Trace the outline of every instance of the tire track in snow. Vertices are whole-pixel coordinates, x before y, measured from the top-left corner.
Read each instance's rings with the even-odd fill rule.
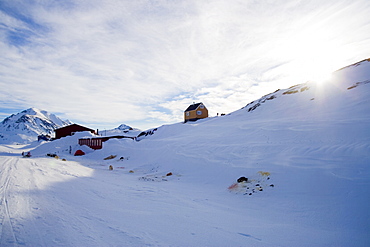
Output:
[[[9,210],[8,197],[8,191],[11,178],[12,162],[15,159],[9,158],[3,163],[1,179],[1,193],[0,191],[1,197],[0,213],[1,221],[1,231],[0,246],[8,246],[12,245],[15,246],[17,245],[17,241],[11,219]]]
[[[0,166],[1,173],[0,180],[1,187],[0,192],[0,246],[13,246],[24,245],[26,244],[25,240],[32,236],[31,246],[46,246],[43,240],[43,237],[40,232],[38,223],[33,216],[34,214],[34,206],[35,202],[31,194],[39,190],[35,182],[34,171],[33,166],[37,164],[27,159],[22,159],[11,157],[9,157],[4,159]]]
[[[34,198],[35,195],[39,196],[39,187],[36,185],[35,168],[39,168],[38,167],[37,163],[27,159],[27,165],[21,167],[22,171],[22,176],[25,178],[29,178],[23,180],[25,184],[23,186],[25,190],[25,195],[22,201],[23,208],[25,215],[28,215],[27,222],[28,228],[23,229],[20,229],[19,235],[26,237],[31,234],[32,234],[32,243],[29,245],[47,246],[44,241],[45,236],[42,236],[40,229],[39,223],[36,219],[40,216],[35,215],[35,210],[38,210],[37,204]],[[29,228],[32,229],[32,233],[26,232],[31,230],[27,229]],[[15,166],[17,170],[17,165],[15,165]],[[34,196],[31,196],[33,192]]]

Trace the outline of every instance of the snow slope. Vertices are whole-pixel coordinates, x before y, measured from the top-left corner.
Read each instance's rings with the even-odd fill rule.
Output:
[[[248,246],[370,246],[370,166],[370,97],[370,62],[366,60],[335,72],[331,81],[321,84],[310,82],[275,92],[247,105],[242,109],[225,116],[205,119],[192,123],[181,123],[159,127],[156,131],[137,142],[129,139],[113,139],[105,142],[102,150],[93,151],[85,147],[77,147],[77,139],[89,133],[82,133],[35,147],[0,145],[1,223],[1,246]],[[71,156],[70,151],[83,148],[87,155],[79,157]],[[20,152],[31,150],[32,158],[20,158]],[[236,180],[242,176],[248,177],[249,182],[236,184]],[[46,157],[46,153],[56,153],[60,159]],[[103,159],[112,155],[116,157],[110,159]]]

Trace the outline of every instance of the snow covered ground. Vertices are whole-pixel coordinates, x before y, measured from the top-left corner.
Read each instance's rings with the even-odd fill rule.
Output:
[[[77,146],[77,139],[89,133],[82,133],[38,146],[0,146],[0,176],[1,194],[0,221],[1,246],[258,246],[370,246],[370,104],[369,61],[359,66],[353,66],[335,73],[333,80],[324,84],[307,83],[273,93],[229,115],[205,119],[192,123],[181,123],[159,127],[157,131],[138,142],[128,139],[113,139],[105,142],[102,150],[93,151],[86,147]],[[84,157],[71,155],[80,147],[87,153]],[[22,158],[20,154],[31,149],[32,158]],[[236,184],[236,180],[242,176],[247,177],[249,182]],[[59,159],[47,157],[47,153],[59,155]],[[104,159],[112,155],[116,157],[110,159]]]

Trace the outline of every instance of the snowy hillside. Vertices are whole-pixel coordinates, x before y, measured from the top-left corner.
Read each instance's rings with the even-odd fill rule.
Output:
[[[14,114],[4,119],[0,124],[0,143],[5,143],[9,144],[16,143],[28,143],[37,140],[37,135],[54,135],[54,129],[67,125],[71,124],[68,120],[64,121],[59,118],[53,114],[51,114],[46,111],[40,110],[36,108],[30,108],[17,114]]]
[[[250,103],[244,107],[249,113],[255,110],[259,107],[275,99],[279,98],[279,102],[273,106],[277,110],[282,111],[282,116],[289,116],[291,115],[285,111],[301,108],[299,115],[305,115],[311,117],[311,115],[323,114],[325,112],[339,113],[343,112],[337,107],[341,106],[346,107],[353,107],[350,105],[345,106],[350,100],[357,104],[358,99],[351,98],[352,92],[344,93],[347,91],[368,83],[370,83],[370,59],[367,59],[334,72],[331,79],[324,82],[322,84],[314,82],[309,82],[290,87],[289,89],[282,90],[278,90],[273,93],[267,95],[256,101]],[[295,95],[295,97],[286,97],[289,95]],[[270,112],[272,108],[267,108]],[[297,114],[293,114],[294,118]],[[313,101],[309,103],[306,101]]]
[[[23,245],[32,246],[264,246],[370,246],[370,162],[370,60],[365,60],[360,63],[336,71],[330,81],[320,84],[309,82],[271,93],[226,116],[215,117],[184,124],[180,123],[160,127],[151,135],[146,136],[139,141],[128,139],[111,139],[103,144],[103,149],[94,151],[77,145],[77,139],[91,135],[87,132],[64,138],[32,148],[0,146],[1,219],[1,246]],[[20,158],[20,153],[30,149],[32,158]],[[81,148],[85,152],[85,156],[72,156],[73,152]],[[249,178],[246,182],[236,182],[239,177]],[[57,154],[59,159],[47,157],[46,154]]]

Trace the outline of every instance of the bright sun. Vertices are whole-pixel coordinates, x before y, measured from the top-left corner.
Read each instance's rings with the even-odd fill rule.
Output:
[[[305,29],[298,33],[291,33],[285,40],[282,53],[283,52],[291,58],[289,67],[290,71],[288,72],[298,80],[309,81],[313,81],[320,83],[327,81],[331,76],[332,72],[338,69],[342,63],[340,59],[346,56],[345,51],[340,50],[340,41],[336,39],[331,39],[329,34],[312,29],[310,30]]]
[[[333,68],[330,64],[330,59],[328,59],[324,57],[319,57],[315,59],[310,59],[304,60],[299,62],[299,67],[302,68],[297,70],[302,72],[301,73],[303,77],[304,75],[305,80],[314,81],[318,83],[322,83],[330,79],[332,73],[334,69]]]

